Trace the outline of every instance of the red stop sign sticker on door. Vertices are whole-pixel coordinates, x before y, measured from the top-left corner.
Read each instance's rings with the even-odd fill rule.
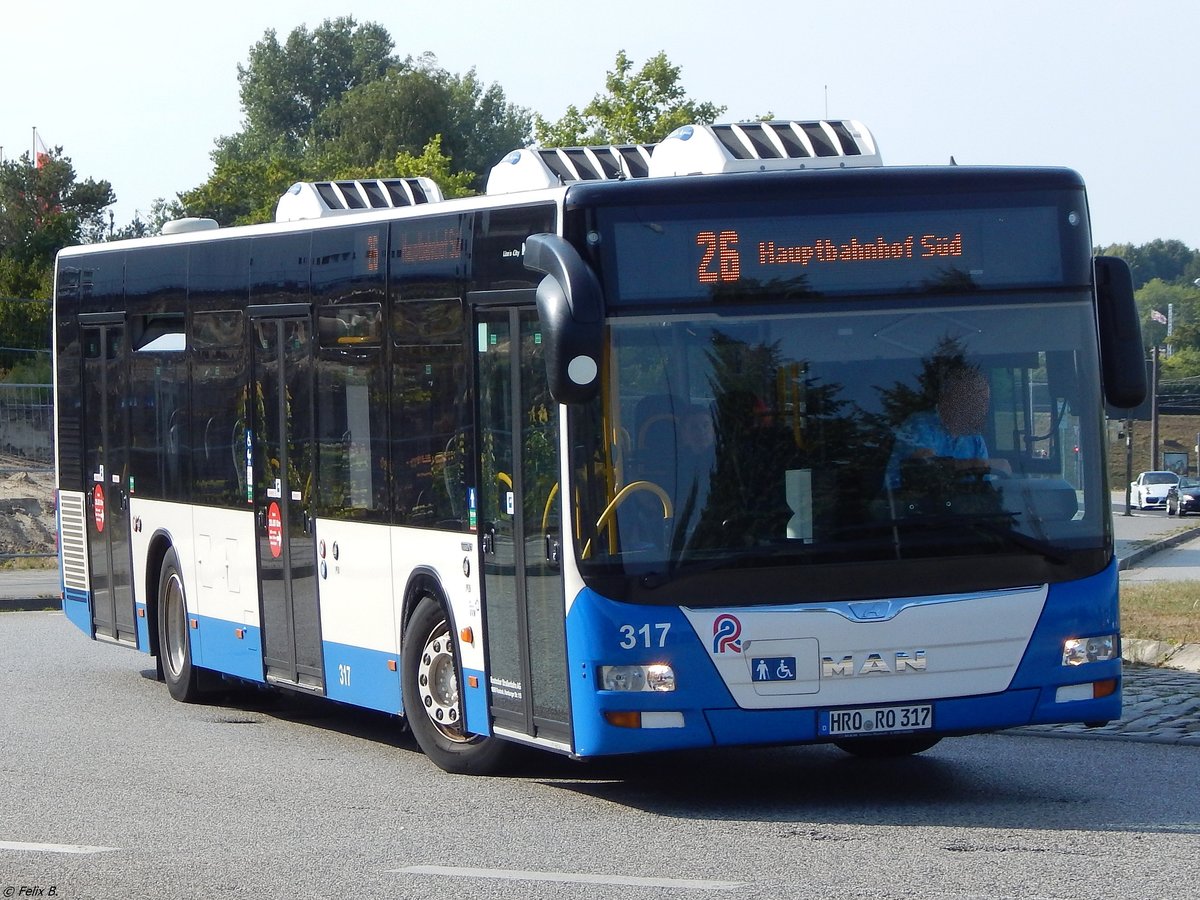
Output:
[[[282,520],[280,507],[275,501],[268,506],[267,517],[267,533],[270,550],[273,558],[279,558],[282,551]]]
[[[96,484],[94,490],[94,515],[96,528],[97,532],[103,532],[106,519],[104,490],[102,484]]]

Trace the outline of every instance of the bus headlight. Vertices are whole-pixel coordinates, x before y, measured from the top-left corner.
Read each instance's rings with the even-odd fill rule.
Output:
[[[1120,652],[1119,634],[1106,635],[1075,639],[1069,639],[1064,642],[1063,648],[1062,665],[1067,666],[1076,666],[1092,662],[1112,660],[1118,657]]]
[[[675,677],[672,667],[664,664],[643,665],[599,666],[601,689],[608,691],[637,692],[641,691],[670,692],[675,690]]]

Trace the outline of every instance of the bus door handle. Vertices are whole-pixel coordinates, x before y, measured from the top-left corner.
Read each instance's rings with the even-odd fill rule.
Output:
[[[561,543],[555,535],[547,534],[545,537],[545,558],[552,566],[557,567],[561,561],[561,554],[562,550]]]
[[[495,551],[495,537],[496,529],[494,523],[489,522],[484,524],[481,534],[481,550],[486,555],[494,555]]]

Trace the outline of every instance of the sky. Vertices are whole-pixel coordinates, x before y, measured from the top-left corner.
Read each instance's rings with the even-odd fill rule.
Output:
[[[679,71],[688,98],[727,107],[719,122],[760,118],[855,118],[871,130],[887,165],[993,164],[1067,166],[1080,172],[1087,183],[1095,245],[1175,239],[1200,249],[1200,3],[1190,0],[924,0],[918,3],[715,0],[518,4],[460,0],[420,3],[409,0],[206,0],[204,4],[135,0],[60,0],[54,4],[12,3],[0,15],[0,147],[6,160],[31,151],[33,131],[72,160],[78,177],[109,180],[119,200],[113,209],[117,226],[209,178],[214,140],[241,130],[237,67],[269,28],[283,41],[293,29],[344,15],[388,29],[400,57],[432,52],[444,69],[460,75],[473,67],[484,85],[499,84],[509,102],[553,120],[599,93],[620,49],[639,67],[661,50]]]

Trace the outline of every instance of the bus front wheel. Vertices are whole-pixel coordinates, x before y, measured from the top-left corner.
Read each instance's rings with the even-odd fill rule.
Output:
[[[442,604],[433,596],[425,596],[419,601],[406,629],[402,649],[402,701],[409,727],[423,752],[443,770],[457,774],[488,774],[502,767],[511,747],[501,739],[472,734],[466,730],[463,720],[459,670],[452,633]]]
[[[157,615],[160,665],[170,694],[174,699],[184,702],[195,702],[201,698],[198,672],[192,664],[185,594],[179,562],[175,552],[172,548],[166,554],[160,572]]]

